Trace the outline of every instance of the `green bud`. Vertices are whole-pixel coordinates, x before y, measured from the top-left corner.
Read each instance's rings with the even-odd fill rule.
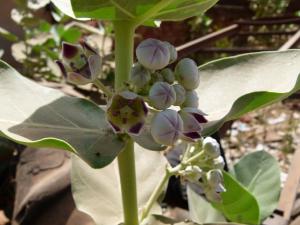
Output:
[[[169,84],[173,84],[175,80],[175,78],[174,74],[172,70],[168,68],[166,68],[162,70],[161,73],[163,77],[164,81],[168,82]]]
[[[136,55],[138,60],[142,65],[148,69],[153,70],[158,70],[162,69],[168,65],[170,60],[170,54],[168,46],[164,43],[158,40],[154,39],[147,39],[145,40],[139,44],[136,50]]]
[[[151,79],[151,75],[149,71],[142,66],[141,64],[137,63],[135,63],[131,71],[131,75],[130,82],[135,86],[139,88],[143,88],[144,86],[148,84]]]
[[[196,91],[187,91],[186,94],[184,104],[183,102],[182,107],[186,107],[197,108],[199,107],[199,100],[198,95]]]
[[[175,103],[176,98],[176,94],[174,89],[172,86],[165,82],[156,82],[151,88],[149,93],[149,97],[151,105],[157,109],[162,110],[169,108],[171,105]]]
[[[180,60],[175,69],[175,75],[179,83],[187,90],[193,90],[197,88],[199,86],[200,80],[199,72],[196,64],[194,61],[188,58],[183,58],[185,59]]]
[[[220,155],[220,147],[218,142],[214,139],[210,137],[206,137],[203,141],[203,149],[206,155],[210,158],[218,158]]]
[[[174,104],[175,106],[179,106],[183,104],[186,98],[186,92],[184,88],[183,89],[182,85],[178,84],[174,84],[173,87],[175,91],[176,95],[176,100]]]
[[[177,50],[176,49],[173,45],[168,42],[164,42],[168,47],[170,54],[170,62],[169,62],[170,64],[176,61],[178,56]]]

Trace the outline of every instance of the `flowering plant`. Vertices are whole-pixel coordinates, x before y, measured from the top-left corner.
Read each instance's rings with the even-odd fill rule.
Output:
[[[72,190],[77,207],[91,216],[97,225],[126,225],[195,224],[236,222],[248,224],[257,224],[270,215],[276,206],[280,187],[279,170],[275,160],[266,153],[260,152],[247,156],[234,166],[231,174],[223,171],[224,163],[218,142],[209,136],[218,130],[225,122],[236,118],[250,111],[286,97],[299,89],[300,51],[296,50],[248,54],[214,61],[199,67],[189,58],[179,59],[175,47],[169,43],[153,39],[144,40],[135,50],[137,60],[134,64],[134,32],[137,27],[143,25],[154,25],[156,20],[181,20],[204,12],[215,4],[218,0],[136,0],[132,1],[114,0],[90,0],[88,5],[84,0],[52,0],[65,13],[74,18],[88,18],[112,20],[114,25],[115,43],[115,81],[114,88],[107,87],[101,81],[98,76],[101,71],[101,58],[94,49],[86,43],[79,45],[63,43],[61,59],[57,62],[62,73],[69,82],[79,85],[92,83],[107,96],[107,105],[103,108],[88,100],[66,96],[57,91],[42,87],[21,76],[12,68],[4,62],[0,61],[0,102],[4,106],[0,113],[0,134],[21,144],[37,147],[52,147],[72,152]],[[190,212],[190,222],[179,222],[163,217],[158,203],[171,176],[177,176],[187,187]],[[160,151],[180,149],[180,156],[178,165],[169,165]],[[176,66],[173,71],[170,64]]]

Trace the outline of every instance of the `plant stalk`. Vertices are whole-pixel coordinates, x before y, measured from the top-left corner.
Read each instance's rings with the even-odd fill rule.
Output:
[[[124,218],[124,225],[139,225],[138,214],[137,194],[136,181],[136,171],[135,166],[134,147],[134,143],[132,139],[128,138],[127,144],[123,150],[118,157],[118,162],[121,186],[123,208]],[[131,22],[127,21],[120,21],[122,20],[114,22],[115,36],[115,60],[116,64],[115,73],[115,90],[119,91],[123,89],[125,84],[128,82],[133,61],[134,36],[134,32],[135,28]]]

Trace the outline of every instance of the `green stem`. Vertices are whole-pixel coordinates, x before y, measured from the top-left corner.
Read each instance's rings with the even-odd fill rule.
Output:
[[[109,89],[110,88],[107,88],[99,79],[95,79],[97,80],[94,80],[94,85],[98,87],[108,98],[111,98],[113,94]]]
[[[168,181],[171,176],[167,169],[166,172],[163,178],[157,186],[150,197],[144,208],[142,212],[141,218],[141,222],[142,221],[148,217],[149,213],[153,206],[155,202],[157,202],[158,199],[161,194],[164,190]]]
[[[134,143],[130,137],[127,144],[127,145],[119,155],[118,160],[120,179],[121,184],[122,198],[124,217],[124,225],[139,225],[138,216],[137,191],[136,184],[136,173],[135,166],[134,147]],[[118,91],[122,90],[124,88],[124,84],[128,82],[133,60],[134,32],[135,28],[131,22],[125,21],[114,21],[115,37],[115,60],[116,64],[115,73],[115,90]]]
[[[139,225],[138,216],[137,194],[136,181],[135,168],[134,145],[132,140],[129,140],[127,145],[118,157],[118,161],[120,178],[122,193],[123,210],[124,216],[124,225]]]

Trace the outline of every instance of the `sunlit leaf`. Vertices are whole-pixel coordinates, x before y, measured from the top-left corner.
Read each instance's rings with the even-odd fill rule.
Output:
[[[228,173],[224,172],[224,184],[226,191],[221,194],[222,198],[222,203],[213,203],[213,206],[222,212],[229,221],[251,225],[258,225],[260,221],[260,215],[259,206],[257,201],[255,197],[245,188],[233,178]]]
[[[200,15],[215,4],[219,0],[180,0],[166,1],[164,2],[160,0],[134,0],[130,1],[120,0],[90,0],[88,5],[84,0],[52,0],[55,5],[66,14],[72,17],[82,18],[93,18],[109,20],[116,20],[121,18],[128,19],[133,21],[157,7],[158,11],[154,12],[145,22],[145,24],[153,23],[156,20],[182,20],[193,16]]]
[[[264,151],[258,151],[249,154],[245,156],[241,159],[234,165],[234,174],[237,180],[247,188],[256,198],[260,207],[260,211],[261,221],[271,215],[274,210],[277,206],[279,198],[281,182],[280,179],[280,168],[277,161],[273,156],[268,153]]]
[[[74,156],[72,167],[72,189],[74,198],[78,209],[88,214],[93,218],[97,225],[107,225],[118,224],[122,222],[123,216],[121,193],[119,179],[118,164],[116,160],[108,166],[100,170],[96,170],[91,168],[78,158]],[[167,162],[163,155],[158,152],[147,151],[135,144],[135,153],[137,173],[138,204],[140,209],[145,205],[156,186],[162,179],[165,173]],[[154,213],[161,213],[159,208],[155,207]]]
[[[3,106],[0,111],[0,135],[4,136],[19,143],[30,146],[42,148],[43,147],[50,147],[67,150],[76,153],[93,167],[99,168],[107,165],[115,158],[122,149],[124,145],[123,141],[118,138],[106,123],[104,111],[90,101],[83,99],[65,96],[59,91],[43,87],[25,78],[4,62],[0,61],[0,103]]]
[[[300,70],[300,50],[289,50],[278,52],[266,52],[246,54],[217,60],[204,65],[199,68],[201,79],[200,85],[197,91],[199,95],[199,103],[201,110],[208,114],[208,120],[210,121],[202,133],[205,135],[210,135],[220,128],[224,122],[238,118],[246,113],[283,99],[300,89],[300,82],[299,78]]]
[[[222,214],[222,213],[217,210],[203,197],[196,193],[193,189],[188,186],[187,191],[188,198],[189,210],[191,220],[200,224],[201,223],[222,222],[226,222],[226,220]]]

